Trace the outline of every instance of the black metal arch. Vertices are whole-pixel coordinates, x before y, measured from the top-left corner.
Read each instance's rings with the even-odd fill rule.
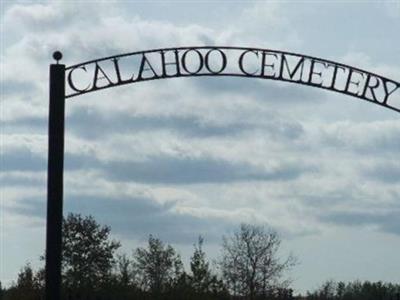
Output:
[[[69,98],[104,89],[138,82],[169,78],[215,76],[243,77],[264,79],[295,83],[324,89],[347,95],[379,105],[395,111],[400,112],[400,82],[362,69],[334,61],[297,53],[260,48],[221,46],[196,46],[192,47],[185,47],[163,48],[132,52],[91,60],[66,67],[66,86],[68,90],[65,97]],[[137,67],[128,78],[123,78],[122,71],[121,59],[139,59]],[[82,88],[76,88],[75,73],[87,74],[91,78],[86,86]],[[189,55],[195,56],[192,60],[198,60],[198,65],[195,70],[189,70]],[[397,91],[397,103],[393,103],[392,95]],[[173,72],[168,72],[168,68],[176,68]],[[103,85],[98,85],[98,81],[103,81]],[[144,77],[145,72],[152,73]],[[210,61],[214,55],[214,62]],[[256,62],[258,66],[253,67]],[[253,62],[253,66],[248,65]]]
[[[155,49],[128,53],[87,61],[67,67],[59,62],[62,58],[61,52],[54,52],[53,57],[58,63],[50,65],[49,139],[48,160],[47,205],[46,249],[46,300],[59,300],[61,295],[61,256],[62,234],[63,198],[64,125],[65,111],[65,99],[104,89],[137,82],[168,78],[212,76],[223,76],[244,77],[275,80],[300,84],[325,89],[354,97],[400,112],[400,99],[392,100],[395,91],[399,99],[400,82],[370,72],[333,61],[296,53],[259,48],[235,47],[199,46],[201,47],[182,47]],[[135,57],[139,59],[133,73],[130,69],[128,77],[119,62],[123,59],[134,59]],[[90,75],[86,87],[77,86],[74,73],[79,71],[83,75]],[[193,70],[193,63],[197,57],[197,64]],[[128,65],[134,65],[131,60]]]

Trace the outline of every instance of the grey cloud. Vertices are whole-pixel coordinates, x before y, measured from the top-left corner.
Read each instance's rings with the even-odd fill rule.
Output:
[[[366,170],[365,173],[369,178],[382,182],[390,184],[392,184],[400,182],[400,163],[396,162],[390,164],[389,163],[379,164],[378,164],[371,168]]]
[[[286,83],[283,85],[279,85],[275,82],[267,82],[269,81],[256,78],[212,77],[214,78],[200,78],[193,81],[199,92],[207,94],[223,93],[238,94],[252,96],[267,104],[275,102],[281,105],[287,104],[292,105],[297,102],[302,105],[313,103],[317,104],[326,98],[325,94],[317,90],[303,87],[303,86]]]
[[[131,198],[125,197],[120,198],[101,196],[70,196],[66,195],[65,200],[64,216],[71,212],[94,216],[99,223],[110,225],[113,233],[127,238],[146,239],[149,234],[157,235],[170,242],[184,244],[190,244],[194,242],[199,234],[203,235],[208,241],[213,242],[219,241],[221,233],[233,225],[228,221],[223,219],[212,217],[198,217],[188,214],[174,212],[175,203],[161,204],[150,198],[132,197]],[[35,216],[45,218],[46,207],[44,199],[28,198],[21,201],[18,207],[10,208],[13,212],[24,215]]]
[[[36,83],[24,81],[8,80],[2,80],[0,82],[2,89],[2,98],[7,101],[7,97],[11,95],[20,95],[21,91],[23,91],[27,95],[33,95],[33,93],[37,91],[37,85],[34,84]]]
[[[262,127],[269,135],[275,139],[279,139],[294,140],[301,138],[305,133],[305,131],[301,123],[289,121],[279,120],[274,120],[269,123],[266,126]]]
[[[301,195],[296,195],[295,198],[301,200],[304,205],[310,208],[328,208],[345,202],[348,203],[353,200],[352,190],[347,189],[345,190],[339,190],[339,189],[333,192],[320,194],[315,193],[311,193],[308,191]]]
[[[333,223],[338,225],[353,226],[360,226],[373,225],[377,226],[382,231],[389,233],[395,234],[400,236],[400,207],[398,207],[386,212],[356,212],[334,211],[329,213],[325,213],[320,215],[320,220],[324,222]]]
[[[127,236],[144,239],[150,234],[154,234],[163,238],[170,242],[181,243],[193,243],[199,234],[205,235],[208,241],[219,239],[219,232],[224,232],[223,228],[227,226],[226,220],[207,217],[202,218],[187,214],[178,213],[173,210],[175,205],[174,203],[160,204],[151,199],[146,198],[118,199],[92,197],[92,199],[85,199],[83,205],[80,199],[70,199],[71,206],[66,209],[78,212],[80,211],[85,214],[92,214],[98,217],[99,220],[111,225],[115,232],[125,236]]]
[[[9,187],[13,187],[18,186],[25,187],[29,186],[32,187],[40,185],[45,188],[46,184],[45,180],[41,177],[40,176],[34,177],[15,176],[11,176],[5,172],[3,170],[0,174],[2,173],[6,176],[1,176],[0,179],[0,186],[5,187],[5,186]]]
[[[375,127],[365,123],[358,124],[356,123],[349,123],[346,129],[344,126],[331,132],[321,132],[321,143],[328,147],[342,150],[343,149],[352,151],[357,155],[366,155],[375,154],[382,158],[382,153],[398,153],[400,148],[400,127],[391,125],[381,124],[381,130]]]
[[[203,137],[218,136],[235,135],[251,128],[250,125],[241,123],[225,125],[221,125],[207,124],[195,117],[180,117],[176,116],[172,117],[154,116],[131,116],[122,113],[109,115],[98,112],[89,112],[86,110],[80,109],[72,113],[67,119],[67,125],[73,133],[91,139],[96,139],[108,135],[118,133],[128,133],[134,131],[142,131],[166,129],[186,136]]]
[[[255,166],[248,163],[235,163],[220,159],[206,158],[190,158],[165,156],[149,157],[144,161],[98,161],[95,157],[75,155],[66,155],[66,168],[69,170],[92,168],[102,170],[105,177],[113,181],[133,181],[142,183],[163,184],[188,184],[211,183],[224,183],[240,181],[292,180],[297,178],[305,172],[314,171],[314,167],[300,164],[283,165],[279,168],[269,170],[260,166]]]
[[[0,169],[2,172],[13,171],[47,171],[47,152],[45,157],[37,153],[32,153],[29,149],[23,148],[18,148],[18,149],[3,152],[0,157]],[[89,156],[73,154],[69,153],[65,153],[64,158],[65,158],[64,169],[67,170],[75,170],[89,168],[94,168],[101,163],[96,158]],[[10,180],[6,180],[7,182]]]
[[[249,163],[240,163],[230,162],[226,160],[206,157],[198,158],[163,156],[152,156],[143,161],[102,161],[92,155],[65,153],[65,171],[78,170],[87,170],[91,169],[100,170],[106,178],[112,181],[134,181],[142,183],[161,184],[188,184],[211,183],[224,183],[242,181],[294,180],[306,172],[315,171],[315,167],[301,164],[303,163],[291,164],[284,164],[278,168],[272,169],[268,169],[261,166],[256,166]],[[15,151],[3,153],[1,157],[1,168],[3,172],[10,171],[45,171],[47,167],[47,159],[26,149],[19,149]]]
[[[46,158],[32,152],[27,149],[19,148],[21,149],[13,150],[12,152],[8,151],[1,154],[0,161],[1,171],[41,171],[47,169],[47,162]]]
[[[33,197],[28,197],[17,201],[14,203],[15,205],[11,207],[5,207],[5,209],[11,212],[19,214],[24,216],[39,217],[44,219],[46,216],[46,199],[45,197],[41,198]]]
[[[304,172],[309,172],[312,168],[299,165],[291,165],[283,166],[276,170],[269,170],[262,167],[255,166],[245,163],[232,163],[227,161],[208,158],[195,158],[152,157],[146,161],[140,162],[111,162],[104,165],[108,175],[112,180],[129,181],[134,181],[146,183],[179,184],[214,183],[222,183],[240,181],[292,180],[297,178]]]
[[[17,131],[26,133],[31,132],[43,134],[47,134],[48,127],[48,123],[47,118],[33,117],[25,117],[22,119],[17,119],[4,121],[0,121],[0,125],[3,133],[14,133]]]
[[[99,139],[117,133],[121,134],[126,133],[159,130],[168,130],[176,134],[188,137],[195,137],[200,138],[234,136],[253,132],[257,129],[263,130],[268,135],[275,139],[296,139],[300,137],[305,133],[303,127],[300,123],[278,118],[270,115],[266,116],[266,120],[254,120],[250,118],[245,118],[225,124],[219,124],[211,123],[194,116],[133,116],[123,113],[115,113],[108,115],[106,113],[98,111],[89,111],[84,109],[80,109],[72,112],[67,118],[67,129],[77,135],[89,139]]]

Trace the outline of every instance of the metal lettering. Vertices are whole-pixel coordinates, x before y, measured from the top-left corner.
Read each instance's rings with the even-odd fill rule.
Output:
[[[211,49],[206,53],[205,60],[205,66],[208,71],[212,74],[218,74],[222,72],[223,72],[226,67],[227,63],[227,59],[225,54],[222,50],[218,49]],[[211,70],[209,63],[209,58],[210,54],[214,51],[215,51],[221,55],[221,60],[222,58],[220,70],[216,71]]]
[[[393,110],[400,112],[400,92],[400,83],[382,76],[353,67],[331,61],[305,55],[281,51],[256,48],[238,47],[232,47],[200,46],[201,47],[182,47],[159,49],[129,53],[90,61],[67,67],[67,91],[66,98],[72,97],[98,90],[130,83],[165,78],[195,76],[234,76],[249,77],[278,80],[316,87],[337,92],[375,103]],[[84,88],[80,88],[75,74],[81,71],[88,73],[92,66],[94,71],[91,83]],[[130,58],[138,58],[138,64],[122,64],[119,58]],[[150,55],[159,56],[159,60],[149,60]],[[105,69],[103,63],[111,63],[111,69]],[[122,78],[122,74],[131,74],[126,79]]]
[[[269,55],[275,57],[277,60],[278,56],[278,55],[274,53],[270,53],[263,51],[262,55],[262,59],[261,66],[262,67],[261,72],[261,77],[267,77],[265,78],[271,77],[275,77],[275,74],[268,76],[269,75],[265,75],[265,67],[271,67],[274,71],[275,67],[275,64],[266,64],[266,56]]]
[[[188,49],[183,55],[181,59],[182,66],[185,71],[189,74],[191,75],[195,75],[198,74],[203,67],[204,65],[204,60],[202,55],[200,51],[192,48],[193,49]],[[190,71],[188,68],[186,64],[186,57],[189,52],[193,51],[198,55],[199,61],[199,65],[196,71]]]
[[[279,78],[284,79],[283,74],[284,76],[284,72],[285,68],[286,70],[289,75],[290,80],[296,82],[301,80],[304,68],[304,63],[305,59],[304,57],[300,57],[300,59],[292,71],[291,71],[285,54],[282,54],[281,59],[280,71],[278,79]],[[299,80],[294,80],[293,78],[296,74],[299,68],[300,68],[301,72],[300,71],[300,76]]]
[[[73,82],[72,78],[73,72],[77,70],[77,69],[81,69],[87,72],[86,66],[82,66],[73,68],[69,71],[68,78],[68,84],[71,89],[79,93],[81,92],[85,92],[85,91],[89,90],[90,86],[90,84],[88,84],[88,86],[86,88],[82,89],[77,88]]]
[[[151,71],[152,72],[154,76],[149,78],[157,78],[159,77],[150,63],[144,53],[142,56],[142,57],[140,66],[137,79],[135,80],[139,81],[147,79],[150,79],[148,78],[143,78],[143,72],[147,71]],[[147,64],[147,68],[146,66]]]
[[[104,79],[108,81],[108,86],[110,86],[115,85],[104,71],[99,65],[96,61],[95,66],[94,77],[93,82],[92,89],[95,89],[100,88],[97,85],[98,80],[104,80]],[[101,75],[99,78],[99,74]]]
[[[167,51],[161,50],[160,52],[161,56],[162,68],[162,77],[179,76],[181,75],[180,70],[179,59],[178,50],[174,50],[174,57],[175,61],[173,62],[166,62],[165,53]],[[176,67],[176,74],[174,75],[168,75],[167,72],[166,67],[169,65],[175,65]]]

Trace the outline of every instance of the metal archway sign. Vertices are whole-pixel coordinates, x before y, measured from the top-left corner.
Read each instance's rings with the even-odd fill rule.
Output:
[[[62,57],[61,52],[54,52],[53,57],[58,63],[50,65],[49,135],[47,204],[46,259],[46,300],[58,300],[61,295],[61,258],[62,236],[63,196],[64,129],[65,109],[65,99],[104,89],[151,80],[182,77],[221,76],[243,77],[274,80],[299,84],[323,89],[347,95],[379,105],[400,113],[400,82],[351,66],[311,56],[288,52],[259,48],[216,46],[200,46],[198,47],[181,47],[157,49],[127,53],[88,61],[67,67],[59,62]]]

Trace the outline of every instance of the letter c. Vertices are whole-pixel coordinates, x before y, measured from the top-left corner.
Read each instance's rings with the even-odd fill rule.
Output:
[[[86,66],[79,66],[81,67],[76,67],[72,69],[71,70],[68,75],[68,83],[72,90],[77,91],[75,92],[81,93],[89,90],[90,86],[90,84],[85,88],[84,89],[80,89],[76,87],[72,80],[72,74],[75,70],[80,69],[85,70],[83,71],[87,72]]]
[[[247,50],[242,53],[239,58],[239,67],[242,72],[243,73],[247,75],[251,76],[257,73],[259,69],[251,73],[246,71],[244,68],[243,63],[244,56],[249,53],[254,53],[257,57],[259,56],[258,51],[254,50]]]

